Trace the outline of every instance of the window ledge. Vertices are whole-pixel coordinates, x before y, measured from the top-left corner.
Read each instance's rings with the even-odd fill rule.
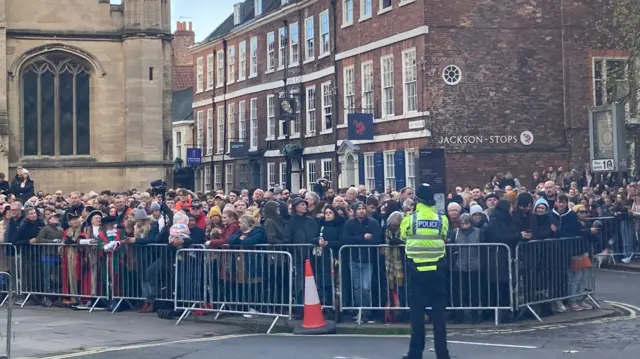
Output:
[[[377,15],[381,15],[385,13],[389,12],[393,9],[392,6],[389,6],[389,7],[382,9],[379,10],[377,14]]]
[[[372,18],[372,16],[370,13],[369,15],[361,16],[358,21],[361,22],[368,20]]]
[[[235,83],[235,80],[229,80],[231,81],[227,81],[227,85],[230,85]]]
[[[330,134],[334,132],[333,131],[332,129],[325,129],[327,130],[322,130],[320,133],[320,135]]]
[[[284,66],[280,66],[275,70],[277,71],[281,71],[285,69],[285,67]]]
[[[196,90],[196,92],[194,93],[198,94],[202,93],[205,91],[201,89],[202,90]]]
[[[275,72],[275,69],[272,69],[265,71],[265,74],[270,74]]]
[[[246,77],[242,77],[238,78],[237,82],[240,82],[246,80]]]
[[[255,151],[259,150],[258,149],[257,147],[250,147],[248,151],[250,152]]]
[[[214,87],[212,86],[210,87],[208,87],[204,90],[206,91],[210,91],[214,89]],[[204,91],[199,91],[202,92]]]
[[[415,0],[401,0],[399,4],[399,7],[401,7],[415,2]]]
[[[346,128],[347,128],[347,124],[339,124],[335,127],[339,129]]]
[[[353,25],[353,21],[351,21],[349,22],[344,23],[341,25],[341,29],[344,29]]]
[[[427,111],[423,111],[425,112],[412,112],[400,115],[388,116],[378,119],[374,119],[373,123],[381,123],[402,120],[417,118],[424,116],[429,116],[431,112]]]
[[[309,58],[305,60],[304,60],[303,64],[305,65],[310,63],[314,61],[315,61],[315,57],[310,57],[312,58]]]
[[[280,140],[285,140],[286,138],[286,136],[282,135],[283,136],[278,136],[277,139]]]
[[[275,141],[275,137],[268,137],[264,139],[266,140],[264,141]]]
[[[223,84],[218,84],[217,86],[216,84],[216,89],[222,88],[223,86]]]
[[[300,137],[300,133],[295,133],[297,134],[293,134],[288,138],[293,139],[299,139]]]
[[[330,51],[329,51],[327,52],[326,52],[318,56],[318,60],[322,59],[323,58],[328,57],[330,55]]]
[[[252,74],[247,78],[252,79],[257,77],[257,72],[256,74]]]
[[[311,133],[309,133],[305,134],[305,138],[315,137],[313,136],[315,136],[315,132]]]
[[[294,62],[296,63],[289,64],[288,68],[294,68],[299,66],[299,62]]]

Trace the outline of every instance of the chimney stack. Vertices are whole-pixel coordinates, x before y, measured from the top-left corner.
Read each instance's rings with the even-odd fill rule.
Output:
[[[176,30],[173,35],[172,45],[173,55],[173,60],[172,91],[178,91],[193,86],[194,68],[193,54],[190,54],[189,47],[195,44],[195,33],[193,30],[192,22],[186,22],[178,21],[176,24]]]

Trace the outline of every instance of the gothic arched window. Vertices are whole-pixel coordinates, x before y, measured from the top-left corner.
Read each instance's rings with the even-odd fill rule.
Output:
[[[22,76],[23,139],[24,156],[59,156],[90,155],[90,73],[83,61],[64,53],[49,53],[32,59],[24,65]]]

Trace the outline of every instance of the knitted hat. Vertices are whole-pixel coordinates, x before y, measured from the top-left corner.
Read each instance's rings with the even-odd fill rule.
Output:
[[[153,212],[154,211],[160,211],[161,209],[161,208],[160,204],[154,201],[155,202],[152,202],[150,206],[150,210]]]
[[[187,225],[189,221],[189,217],[183,212],[180,211],[175,214],[173,218],[173,223],[176,224],[180,224]]]
[[[148,216],[145,210],[143,209],[135,209],[134,212],[134,220],[136,221],[140,221],[148,219]]]
[[[483,213],[483,210],[481,206],[476,204],[477,205],[474,205],[470,206],[470,215],[473,215],[477,213]]]
[[[221,211],[219,207],[217,206],[213,206],[210,210],[208,214],[209,217],[218,216],[222,215],[221,214]]]
[[[188,239],[190,236],[190,232],[189,227],[185,224],[175,224],[173,225],[172,225],[169,231],[169,241],[172,242],[177,239]]]
[[[354,212],[361,206],[365,206],[364,202],[360,201],[356,201],[352,203],[351,208]]]

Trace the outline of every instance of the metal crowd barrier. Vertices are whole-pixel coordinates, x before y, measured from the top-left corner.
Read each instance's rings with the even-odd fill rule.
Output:
[[[363,320],[363,312],[378,310],[396,311],[409,309],[407,289],[409,285],[407,262],[404,253],[404,246],[379,245],[375,246],[355,245],[342,246],[339,251],[340,311],[357,310],[356,319],[359,325]],[[506,244],[480,243],[478,244],[447,244],[447,262],[449,277],[449,296],[447,309],[461,311],[458,316],[464,316],[464,311],[470,311],[473,317],[485,316],[485,311],[493,312],[496,325],[498,324],[500,310],[512,311],[514,307],[512,280],[512,261],[511,250]]]
[[[38,244],[31,244],[17,247],[17,260],[19,277],[18,294],[26,296],[20,305],[23,307],[32,295],[42,296],[44,300],[51,300],[61,297],[69,299],[71,303],[85,305],[91,312],[100,300],[108,300],[110,293],[110,279],[107,255],[96,245]]]
[[[595,244],[597,265],[600,266],[606,259],[615,264],[617,260],[640,254],[640,219],[636,217],[616,217],[610,216],[608,217],[593,217],[588,219],[592,224],[601,229],[598,234],[599,242]]]
[[[9,243],[0,243],[0,273],[4,272],[11,273],[18,273],[17,269],[16,252],[15,246]],[[4,305],[10,298],[9,294],[17,295],[18,291],[18,287],[16,283],[18,279],[15,275],[13,281],[9,281],[7,276],[0,276],[0,294],[4,295],[0,303],[0,307]]]
[[[516,305],[517,309],[526,308],[541,322],[540,310],[551,311],[553,303],[558,307],[562,306],[562,301],[567,300],[569,304],[582,304],[586,300],[590,301],[595,307],[601,308],[593,296],[595,289],[595,277],[591,260],[595,243],[588,238],[576,237],[525,241],[518,244],[516,248],[516,264],[517,292]]]
[[[173,276],[174,272],[173,268],[176,249],[166,244],[150,244],[146,245],[124,244],[119,247],[117,251],[109,254],[112,258],[113,269],[110,273],[110,287],[111,299],[118,300],[111,311],[115,313],[124,302],[134,308],[132,301],[148,301],[151,297],[155,301],[174,302]],[[204,248],[204,245],[193,245],[189,248]]]
[[[176,324],[180,324],[192,311],[210,312],[217,313],[215,320],[222,313],[241,314],[247,317],[256,316],[275,317],[267,333],[271,331],[281,317],[291,318],[293,299],[293,257],[289,252],[283,251],[261,250],[262,247],[245,247],[245,249],[182,249],[177,252],[175,262],[175,286],[174,309],[183,311]]]
[[[0,359],[7,359],[11,357],[11,343],[13,338],[12,325],[12,309],[13,291],[9,289],[6,294],[5,299],[9,301],[9,305],[5,306],[6,308],[6,318],[5,316],[6,324],[6,331],[4,336],[0,336],[5,339],[5,345],[4,352],[0,351]],[[9,287],[13,286],[13,279],[10,273],[4,271],[0,271],[0,279],[4,283],[8,283]]]

